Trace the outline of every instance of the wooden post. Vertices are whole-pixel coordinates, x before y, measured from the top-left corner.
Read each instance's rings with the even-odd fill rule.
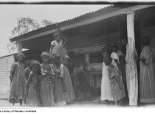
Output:
[[[143,25],[143,19],[145,18],[142,18],[141,13],[137,13],[135,16],[135,34],[136,32],[135,36],[136,40],[135,38],[135,46],[137,50],[138,56],[140,56],[141,50],[141,37],[142,39],[141,31],[143,27],[142,23]],[[138,102],[140,102],[140,73],[138,76]],[[139,74],[140,72],[140,64],[138,61],[137,66],[137,70]]]
[[[23,49],[22,44],[19,40],[16,44],[17,46],[17,51],[18,53],[22,52],[22,47]]]
[[[134,12],[131,12],[127,14],[127,32],[128,38],[136,39],[133,37],[135,37],[134,28]]]
[[[137,66],[135,57],[136,57],[135,41],[134,20],[134,12],[129,12],[127,15],[127,32],[128,42],[126,50],[126,69],[127,85],[128,89],[129,101],[129,105],[137,106],[135,105],[137,105],[138,97],[138,81],[137,76],[138,78],[137,71]]]

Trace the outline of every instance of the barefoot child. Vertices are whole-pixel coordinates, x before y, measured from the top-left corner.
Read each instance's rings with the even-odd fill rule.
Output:
[[[54,105],[54,94],[52,93],[54,93],[53,89],[54,91],[54,78],[55,76],[51,66],[53,65],[49,64],[50,56],[48,52],[42,52],[41,57],[42,61],[41,68],[41,83],[40,94],[41,98],[42,106],[50,106]]]
[[[39,106],[40,104],[40,79],[39,79],[41,74],[40,65],[41,64],[37,61],[33,61],[32,64],[32,68],[30,69],[32,69],[29,75],[28,82],[27,80],[26,95],[26,105],[31,106]]]
[[[10,73],[10,76],[11,86],[9,100],[11,104],[12,102],[13,106],[14,104],[19,102],[21,106],[22,104],[24,99],[25,87],[25,80],[26,82],[25,78],[24,69],[24,64],[23,62],[25,57],[23,53],[19,53],[16,58],[17,60],[18,61],[13,64],[12,65]]]

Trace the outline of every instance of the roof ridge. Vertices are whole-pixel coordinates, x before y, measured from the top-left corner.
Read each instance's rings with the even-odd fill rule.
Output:
[[[79,23],[88,19],[99,16],[103,15],[107,15],[105,14],[112,12],[121,8],[125,7],[127,6],[122,5],[118,7],[119,6],[114,5],[110,4],[112,5],[106,6],[103,8],[99,9],[95,11],[89,12],[73,18],[59,22],[57,22],[57,24],[61,27],[70,25],[74,24]],[[32,35],[33,34],[35,35],[36,33],[41,32],[49,31],[50,30],[55,29],[55,25],[56,23],[52,23],[54,24],[44,27],[42,27],[36,30],[31,31],[25,34],[11,38],[10,41],[15,41],[20,39],[21,38],[25,39]]]
[[[67,19],[63,21],[57,23],[60,25],[60,26],[65,23],[67,23],[68,24],[74,22],[72,21],[77,22],[75,21],[79,22],[81,20],[86,19],[97,13],[99,13],[106,9],[108,9],[112,7],[113,7],[113,5],[110,5],[106,6],[102,8],[95,11],[88,12],[84,14],[74,17],[70,19]]]

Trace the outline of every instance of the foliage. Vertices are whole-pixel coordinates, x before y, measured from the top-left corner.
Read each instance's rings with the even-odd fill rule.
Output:
[[[13,28],[15,29],[12,30],[12,37],[21,35],[31,31],[39,28],[40,27],[39,23],[38,23],[34,20],[32,18],[28,18],[22,17],[23,18],[19,18],[17,21],[17,26]]]
[[[42,25],[45,26],[47,26],[52,25],[52,21],[48,20],[46,20],[46,19],[42,21]]]
[[[38,29],[42,27],[45,27],[52,24],[52,23],[51,21],[46,19],[41,22],[41,24],[40,24],[35,20],[31,18],[27,17],[22,17],[18,19],[17,22],[17,26],[13,28],[12,32],[11,30],[11,34],[10,38],[11,38],[22,35],[23,34],[27,33],[34,30]],[[9,43],[8,42],[7,47],[10,53],[15,52],[17,50],[16,43]]]
[[[8,44],[7,42],[7,48],[10,54],[11,53],[15,53],[17,50],[16,44],[14,43],[9,42]]]

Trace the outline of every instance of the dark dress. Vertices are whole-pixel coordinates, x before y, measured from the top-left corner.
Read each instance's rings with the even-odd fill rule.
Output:
[[[54,76],[52,73],[52,69],[50,64],[41,64],[41,72],[42,74],[40,80],[40,94],[42,106],[53,106],[55,104],[54,101],[54,83],[52,79]]]
[[[128,95],[127,86],[126,79],[126,75],[125,62],[126,64],[125,59],[125,54],[124,56],[123,52],[119,51],[118,56],[119,54],[119,60],[120,64],[119,62],[118,66],[121,72],[122,76],[122,78],[124,86],[126,97],[124,98],[125,100],[123,101],[128,102]]]
[[[114,101],[118,101],[124,98],[125,97],[125,93],[124,86],[121,73],[117,66],[115,66],[111,64],[112,65],[109,65],[108,71],[109,69],[109,74],[111,86],[111,90],[113,98]]]
[[[25,81],[26,82],[24,70],[24,64],[22,63],[17,62],[13,64],[11,68],[10,75],[11,73],[10,77],[11,81],[11,86],[9,100],[11,103],[19,102],[19,100],[23,100],[24,99],[25,89],[25,83],[26,85]]]
[[[26,104],[26,105],[31,106],[39,106],[40,104],[40,83],[39,79],[40,75],[36,74],[32,72],[31,72],[29,76],[28,82],[27,85],[27,89],[28,87],[27,91]]]
[[[84,70],[80,69],[76,68],[78,69],[75,69],[74,73],[75,83],[75,93],[78,99],[85,99],[87,94],[89,90],[89,82],[88,75]]]

